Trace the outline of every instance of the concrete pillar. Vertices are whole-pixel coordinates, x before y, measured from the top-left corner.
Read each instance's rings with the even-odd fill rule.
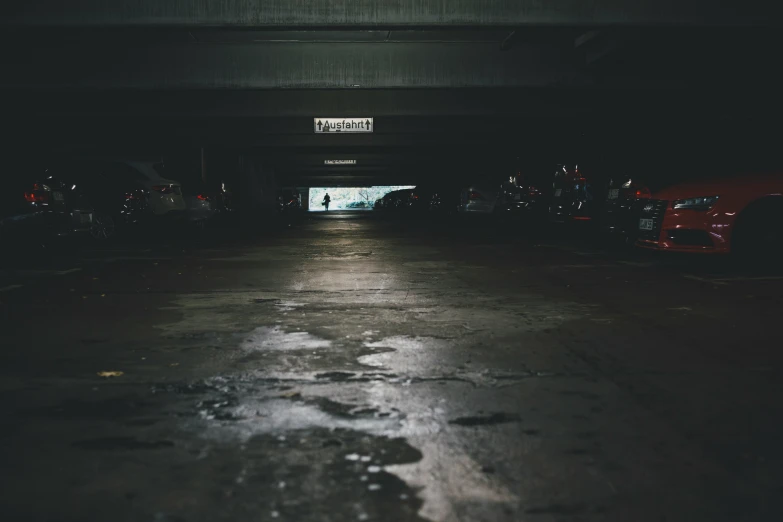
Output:
[[[207,170],[205,156],[205,152],[204,147],[200,148],[201,171],[201,180],[206,186],[207,180]]]
[[[241,192],[240,196],[241,206],[240,213],[244,225],[255,228],[261,228],[273,224],[277,218],[277,205],[278,187],[275,177],[274,169],[264,162],[262,158],[250,155],[241,155],[239,159],[240,181]]]

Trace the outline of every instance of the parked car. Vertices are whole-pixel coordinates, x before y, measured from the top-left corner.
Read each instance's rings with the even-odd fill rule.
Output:
[[[190,182],[182,187],[182,196],[185,203],[185,210],[184,215],[187,222],[199,228],[206,226],[216,215],[218,211],[218,191],[210,190],[204,182]]]
[[[153,214],[160,217],[179,218],[186,207],[182,194],[182,186],[179,182],[165,178],[165,168],[163,162],[141,161],[129,161],[115,164],[115,168],[124,168],[129,176],[135,175],[137,180],[148,190],[148,202]],[[130,167],[131,171],[124,167]]]
[[[126,166],[94,162],[77,162],[61,162],[49,167],[48,172],[59,178],[66,179],[80,190],[95,211],[95,229],[92,233],[96,239],[103,240],[113,237],[118,229],[130,225],[144,222],[151,213],[148,201],[148,192],[143,184],[136,179],[138,175]]]
[[[119,229],[125,229],[129,226],[148,224],[160,224],[162,219],[171,220],[179,220],[185,217],[184,211],[186,207],[180,183],[162,177],[163,164],[153,162],[102,160],[86,159],[59,162],[49,169],[58,176],[75,184],[86,196],[95,211],[95,221],[103,230],[98,234],[98,238],[108,239]]]
[[[437,218],[447,219],[457,213],[460,203],[461,189],[447,186],[440,186],[433,194],[430,203],[430,210],[433,216]]]
[[[491,214],[495,211],[500,195],[500,185],[493,187],[486,184],[473,184],[462,189],[457,210],[461,214],[465,215],[474,214]]]
[[[410,195],[413,191],[412,189],[402,189],[387,193],[383,198],[382,209],[390,211],[397,210],[401,210],[407,207]]]
[[[637,202],[637,246],[669,251],[690,252],[721,253],[733,252],[763,254],[780,254],[783,249],[783,174],[765,174],[725,178],[678,184],[656,192],[650,198]]]
[[[541,189],[541,179],[535,181],[529,177],[520,176],[512,177],[501,187],[496,205],[496,212],[503,218],[513,218],[525,219],[544,217],[548,209],[546,198]]]
[[[430,212],[432,201],[434,196],[437,192],[437,187],[433,185],[419,185],[409,194],[407,205],[410,211],[420,214]]]
[[[651,198],[651,192],[647,185],[634,176],[627,175],[613,177],[607,182],[601,214],[601,229],[607,234],[625,239],[632,238],[638,227],[636,211],[637,201]]]
[[[3,241],[18,240],[42,244],[58,237],[90,233],[95,223],[93,210],[84,196],[80,188],[50,173],[28,175],[16,173],[3,181],[4,188],[0,193],[0,235]]]
[[[565,223],[575,221],[589,221],[593,219],[596,206],[594,188],[592,182],[584,174],[576,164],[559,164],[556,168],[552,184],[552,193],[549,208],[550,221],[557,223]]]
[[[298,191],[290,189],[280,189],[278,196],[278,211],[282,213],[285,212],[297,212],[302,210],[301,196]]]

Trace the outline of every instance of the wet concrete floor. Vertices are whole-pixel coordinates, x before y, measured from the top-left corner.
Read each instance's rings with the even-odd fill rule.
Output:
[[[448,228],[341,214],[316,217],[268,237],[239,241],[124,248],[117,245],[58,261],[49,267],[16,267],[0,273],[0,384],[5,410],[0,421],[0,520],[17,521],[437,521],[766,521],[783,519],[783,448],[780,318],[783,279],[779,274],[741,271],[718,263],[593,248],[579,241],[527,238],[485,226]],[[123,372],[111,378],[98,372]]]

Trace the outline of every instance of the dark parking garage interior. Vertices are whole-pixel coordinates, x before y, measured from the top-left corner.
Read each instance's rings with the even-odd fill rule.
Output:
[[[2,142],[4,165],[0,178],[0,386],[7,405],[0,432],[0,519],[11,521],[522,521],[710,522],[782,520],[783,359],[777,322],[783,307],[783,139],[780,62],[783,11],[772,2],[455,0],[116,0],[29,0],[0,7]]]

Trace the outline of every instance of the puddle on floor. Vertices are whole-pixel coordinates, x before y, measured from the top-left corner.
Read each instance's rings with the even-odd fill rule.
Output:
[[[305,304],[292,301],[284,300],[279,300],[275,305],[276,310],[283,312],[292,311],[305,306]]]
[[[305,332],[285,332],[280,326],[270,327],[265,326],[257,328],[247,336],[241,344],[240,348],[246,351],[275,351],[308,350],[327,348],[331,347],[331,341],[322,339]]]
[[[363,344],[368,348],[380,350],[384,349],[388,350],[378,353],[361,356],[357,359],[359,363],[370,367],[387,369],[392,368],[399,374],[414,374],[431,369],[436,360],[449,347],[449,343],[445,340],[427,337],[394,336],[375,342],[367,342]]]

